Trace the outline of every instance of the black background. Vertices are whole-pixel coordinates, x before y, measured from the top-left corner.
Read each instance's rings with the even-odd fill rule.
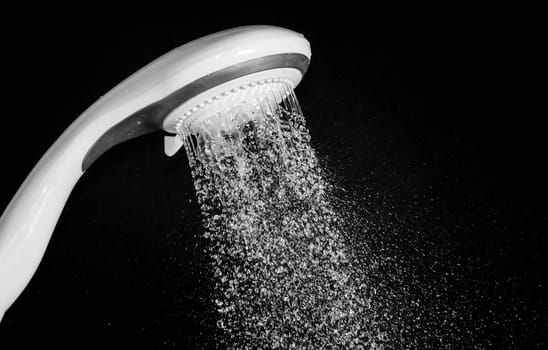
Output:
[[[376,221],[398,220],[401,225],[413,225],[416,244],[450,250],[453,263],[474,264],[461,270],[461,293],[477,294],[474,310],[479,320],[489,313],[482,335],[491,339],[494,348],[542,348],[546,331],[545,278],[546,252],[546,118],[548,114],[546,99],[547,63],[542,32],[536,27],[522,25],[439,28],[415,31],[410,27],[374,29],[349,16],[321,18],[288,13],[232,13],[125,16],[72,16],[41,14],[19,17],[5,44],[7,62],[4,83],[11,93],[4,100],[0,154],[3,160],[0,207],[4,208],[35,163],[73,119],[116,84],[152,60],[185,42],[216,31],[247,24],[277,24],[303,33],[312,44],[313,59],[307,75],[297,90],[317,152],[345,188],[349,189]],[[56,348],[188,348],[211,347],[207,340],[215,328],[207,295],[210,284],[204,255],[199,212],[184,151],[171,158],[164,156],[162,135],[156,133],[119,145],[101,157],[81,178],[67,203],[39,269],[26,290],[6,314],[0,328],[0,348],[21,348],[34,342]]]

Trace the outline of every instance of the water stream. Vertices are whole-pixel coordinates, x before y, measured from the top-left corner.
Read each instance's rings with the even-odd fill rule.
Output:
[[[230,108],[223,116],[230,125],[221,129],[202,125],[201,131],[184,140],[202,213],[216,287],[213,299],[218,311],[217,325],[221,331],[220,344],[232,349],[277,349],[382,348],[387,336],[378,321],[378,311],[371,299],[372,288],[363,282],[344,237],[344,223],[330,199],[328,186],[313,150],[303,116],[293,91],[285,84],[273,84],[267,88],[270,97],[254,104],[245,101]]]

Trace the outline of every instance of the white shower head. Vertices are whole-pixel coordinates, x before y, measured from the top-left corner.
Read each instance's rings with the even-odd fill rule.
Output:
[[[72,189],[84,171],[103,153],[118,143],[152,132],[163,130],[171,134],[186,134],[194,132],[196,123],[207,118],[214,124],[212,109],[218,111],[242,100],[257,101],[266,98],[278,101],[279,97],[267,96],[262,93],[264,85],[282,83],[292,88],[298,84],[307,69],[311,55],[309,43],[302,35],[283,28],[268,26],[246,26],[216,33],[191,42],[176,49],[159,58],[128,78],[100,99],[82,114],[55,142],[36,165],[20,187],[0,218],[0,318],[25,288],[38,267],[59,217]],[[166,136],[166,154],[172,155],[182,146],[181,137]]]

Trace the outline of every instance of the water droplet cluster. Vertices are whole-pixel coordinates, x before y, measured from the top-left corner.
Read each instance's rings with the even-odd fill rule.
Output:
[[[362,274],[354,263],[353,254],[345,242],[344,223],[328,196],[328,188],[310,141],[301,110],[290,86],[284,83],[271,83],[265,89],[264,98],[253,101],[244,100],[222,111],[222,120],[206,120],[193,130],[192,135],[183,136],[202,213],[216,287],[212,300],[217,310],[217,325],[220,331],[219,346],[236,349],[381,349],[388,340],[377,316],[382,312],[374,302],[375,287],[363,283]],[[217,127],[220,122],[229,123],[230,127]]]

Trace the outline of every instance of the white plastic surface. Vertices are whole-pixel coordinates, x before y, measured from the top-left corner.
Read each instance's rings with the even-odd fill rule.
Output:
[[[38,267],[62,210],[74,186],[82,174],[82,161],[86,153],[103,133],[134,112],[162,98],[202,76],[243,61],[277,53],[301,53],[310,57],[310,46],[302,35],[285,29],[267,26],[249,26],[216,33],[180,47],[166,54],[128,78],[100,99],[81,115],[55,142],[37,164],[20,187],[0,218],[0,318],[22,292]]]
[[[172,156],[177,153],[178,150],[183,146],[183,142],[180,136],[178,135],[168,135],[164,136],[164,151],[166,155],[171,157]]]

